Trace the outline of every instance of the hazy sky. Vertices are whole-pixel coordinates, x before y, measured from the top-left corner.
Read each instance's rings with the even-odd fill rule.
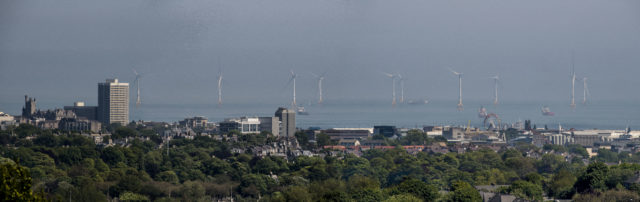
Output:
[[[578,78],[587,76],[593,100],[640,100],[640,0],[538,0],[534,1],[420,0],[111,0],[1,0],[0,5],[0,103],[21,103],[24,94],[35,96],[40,102],[69,103],[80,100],[95,105],[97,101],[97,83],[109,77],[118,77],[121,81],[133,82],[132,67],[145,74],[141,83],[143,103],[174,103],[179,104],[216,103],[216,74],[221,68],[224,75],[224,102],[256,102],[266,100],[288,103],[291,91],[285,88],[291,68],[298,73],[298,95],[300,100],[316,99],[315,79],[309,74],[326,72],[325,89],[326,100],[390,99],[391,83],[380,71],[406,75],[406,97],[451,100],[457,99],[457,78],[448,71],[448,67],[464,73],[464,99],[491,101],[493,84],[489,77],[499,73],[502,78],[501,100],[569,100],[570,84],[571,51],[575,52],[575,65]],[[582,95],[582,84],[578,81],[577,94]]]

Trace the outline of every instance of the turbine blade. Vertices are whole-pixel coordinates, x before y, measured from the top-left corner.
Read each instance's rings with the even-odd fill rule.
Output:
[[[389,77],[393,78],[395,76],[392,74],[380,71],[380,73],[381,73]]]
[[[457,72],[450,68],[447,69],[450,71],[456,75],[462,74],[458,72]]]

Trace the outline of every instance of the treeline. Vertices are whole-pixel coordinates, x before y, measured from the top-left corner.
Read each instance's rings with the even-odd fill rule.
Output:
[[[134,128],[118,127],[113,129],[115,137],[149,137],[147,141],[136,139],[130,141],[127,147],[103,147],[95,145],[93,141],[77,134],[59,134],[55,131],[40,130],[29,125],[22,125],[16,128],[0,132],[0,156],[10,159],[25,167],[7,169],[11,164],[4,160],[0,161],[3,178],[2,184],[11,187],[11,179],[19,176],[11,174],[22,168],[29,172],[31,190],[43,199],[58,201],[104,201],[115,198],[125,201],[208,201],[230,197],[240,201],[481,201],[481,196],[474,186],[485,185],[503,185],[494,192],[514,195],[525,199],[541,201],[546,196],[558,199],[573,199],[581,201],[596,201],[600,199],[639,200],[640,187],[637,183],[640,164],[607,165],[600,162],[584,164],[588,156],[580,146],[560,147],[548,146],[538,149],[530,145],[522,145],[509,149],[505,148],[497,152],[489,149],[481,149],[464,153],[432,154],[424,152],[412,155],[401,149],[384,150],[368,150],[360,157],[346,154],[337,156],[284,158],[280,157],[257,157],[247,154],[231,153],[234,144],[257,145],[276,140],[267,133],[250,136],[239,136],[240,142],[221,141],[205,136],[198,136],[193,139],[176,139],[171,141],[170,148],[160,147],[161,139],[154,134]],[[9,195],[2,190],[2,201],[12,201]],[[431,141],[416,137],[407,143]],[[554,154],[569,151],[572,158]],[[539,158],[528,157],[535,150]],[[598,162],[599,156],[591,159]],[[632,154],[630,158],[636,158],[637,154]]]

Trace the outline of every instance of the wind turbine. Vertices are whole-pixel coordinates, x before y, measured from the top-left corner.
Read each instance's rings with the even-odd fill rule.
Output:
[[[222,86],[223,76],[221,70],[219,70],[218,78],[217,82],[218,96],[218,105],[222,105]]]
[[[324,79],[325,79],[324,75],[325,77],[326,72],[319,76],[315,74],[311,73],[317,78],[318,78],[318,93],[319,97],[318,104],[322,104],[323,102],[323,94],[322,85]]]
[[[463,111],[462,94],[462,77],[463,73],[457,72],[451,69],[449,70],[454,74],[458,76],[459,80],[459,101],[457,105],[457,110],[459,111]]]
[[[141,103],[140,94],[140,87],[139,82],[140,84],[140,79],[142,76],[142,75],[138,73],[135,69],[132,69],[135,75],[135,79],[134,82],[136,86],[137,92],[136,107],[139,107]]]
[[[572,72],[571,85],[572,83],[571,92],[571,100],[570,107],[573,109],[575,109],[576,106],[575,101],[575,85],[576,77],[575,70],[574,59],[574,55],[572,52]]]
[[[583,102],[581,103],[586,104],[587,100],[587,96],[590,96],[590,93],[588,89],[587,80],[588,78],[587,77],[583,77]]]
[[[291,76],[289,83],[293,82],[293,95],[292,108],[297,111],[296,96],[296,79],[297,75],[292,71],[294,70],[290,70]]]
[[[493,104],[496,105],[498,104],[498,87],[499,75],[497,75],[493,77],[490,78],[494,80],[494,100]]]
[[[401,76],[403,75],[398,74],[397,76],[399,80],[400,88],[401,88],[399,103],[404,103],[404,81],[405,79]]]
[[[396,86],[395,88],[396,83],[395,80],[396,82],[396,77],[395,75],[383,72],[383,74],[384,74],[388,77],[392,79],[392,106],[395,106],[396,104]]]

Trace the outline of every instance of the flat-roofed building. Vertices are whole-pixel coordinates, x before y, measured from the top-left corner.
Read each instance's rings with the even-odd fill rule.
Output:
[[[296,128],[296,124],[295,115],[296,114],[295,110],[291,110],[283,107],[279,107],[275,113],[275,117],[278,117],[280,123],[279,132],[279,136],[284,137],[295,137]]]
[[[370,128],[334,128],[332,129],[325,130],[322,132],[326,134],[333,140],[355,139],[357,139],[364,140],[370,137],[374,129]]]
[[[58,129],[62,130],[71,131],[84,131],[99,132],[101,128],[101,123],[97,121],[93,120],[84,119],[72,118],[64,118],[58,122]]]
[[[128,124],[129,120],[129,83],[120,83],[117,78],[113,79],[108,79],[103,83],[98,83],[98,120],[104,124],[108,124],[117,123],[124,125]]]
[[[278,117],[258,117],[259,122],[259,130],[262,131],[270,132],[272,134],[277,136],[280,132],[280,122]]]
[[[85,106],[85,102],[74,102],[74,106],[64,106],[64,110],[73,111],[76,115],[76,116],[80,118],[84,118],[90,120],[98,120],[97,115],[98,107],[96,106]]]
[[[183,127],[196,128],[203,128],[207,126],[208,120],[208,119],[202,116],[197,116],[193,117],[187,118],[182,121],[179,122],[179,125]]]
[[[224,121],[219,123],[219,130],[223,133],[227,133],[236,130],[243,134],[257,134],[263,132],[269,132],[275,135],[279,133],[280,123],[278,117],[241,117],[239,118],[229,118]]]

